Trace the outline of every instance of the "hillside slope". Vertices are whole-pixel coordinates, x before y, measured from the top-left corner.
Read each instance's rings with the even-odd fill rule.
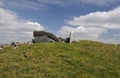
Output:
[[[14,50],[13,47],[6,47],[4,50],[0,52],[0,78],[120,78],[120,46],[116,46],[111,44],[105,44],[97,42],[89,41],[79,41],[81,42],[74,43],[70,45],[71,44],[61,43],[45,43],[26,45],[28,44],[20,44],[18,48]]]

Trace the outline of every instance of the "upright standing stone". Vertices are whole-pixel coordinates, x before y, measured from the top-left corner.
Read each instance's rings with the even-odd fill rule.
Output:
[[[72,42],[72,32],[70,32],[70,45]]]

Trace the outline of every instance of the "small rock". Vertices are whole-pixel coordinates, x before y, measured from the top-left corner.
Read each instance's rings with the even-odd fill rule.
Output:
[[[24,57],[28,57],[28,56],[27,52],[24,52],[23,55]]]
[[[0,51],[2,51],[4,49],[0,47]]]

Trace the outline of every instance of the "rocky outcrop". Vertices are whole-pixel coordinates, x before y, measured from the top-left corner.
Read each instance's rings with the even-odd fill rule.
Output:
[[[33,31],[33,36],[35,38],[31,41],[34,43],[49,42],[59,42],[59,39],[53,34],[48,32],[42,31]]]

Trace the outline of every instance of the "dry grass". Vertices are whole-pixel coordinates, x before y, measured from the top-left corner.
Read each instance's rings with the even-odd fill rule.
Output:
[[[111,44],[105,44],[97,42],[89,41],[79,41],[81,42],[71,44],[71,45],[63,43],[43,43],[39,44],[23,45],[19,45],[19,47],[15,50],[14,51],[13,47],[7,47],[2,51],[0,53],[0,78],[120,78],[120,46],[115,46]],[[28,57],[24,57],[24,52],[26,52]]]

